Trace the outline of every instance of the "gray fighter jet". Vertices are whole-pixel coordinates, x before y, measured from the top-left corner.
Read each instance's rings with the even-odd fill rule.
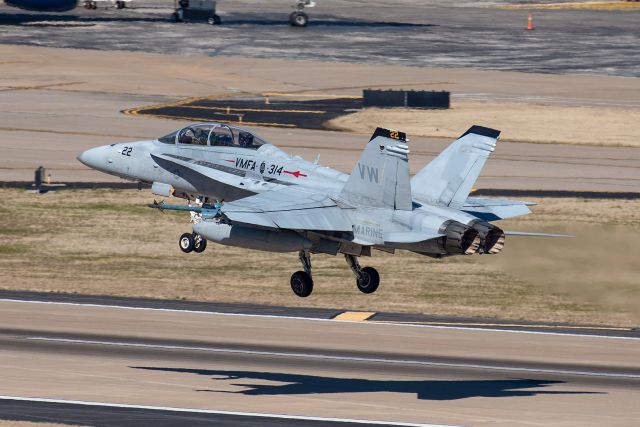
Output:
[[[355,275],[358,289],[364,293],[372,293],[379,287],[380,277],[374,267],[360,267],[358,257],[371,255],[373,249],[393,253],[397,250],[406,250],[436,258],[456,255],[497,254],[504,247],[505,235],[558,236],[538,233],[505,232],[490,222],[530,213],[527,202],[469,197],[470,192],[490,154],[494,151],[500,131],[474,125],[411,179],[408,165],[409,147],[405,132],[377,128],[350,175],[287,154],[248,130],[219,123],[197,123],[155,140],[116,144],[94,148],[79,154],[78,159],[89,167],[128,179],[150,183],[154,194],[167,197],[174,196],[190,201],[188,205],[172,205],[154,202],[151,207],[192,212],[193,232],[183,234],[178,241],[183,252],[202,252],[206,247],[207,240],[226,245],[273,252],[298,252],[304,270],[293,273],[290,282],[293,292],[300,297],[307,297],[312,293],[311,253],[343,254]]]

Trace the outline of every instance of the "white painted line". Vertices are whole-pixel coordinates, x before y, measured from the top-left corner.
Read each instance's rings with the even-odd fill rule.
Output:
[[[24,340],[97,345],[174,350],[196,351],[266,356],[301,358],[328,360],[411,365],[488,370],[535,373],[572,375],[579,376],[639,379],[640,374],[629,374],[556,369],[534,368],[492,365],[457,363],[435,362],[405,359],[392,359],[329,355],[323,354],[267,351],[209,347],[173,345],[152,344],[125,342],[59,338],[41,337],[28,337]]]
[[[460,427],[458,426],[435,424],[423,424],[399,422],[373,420],[351,419],[306,416],[278,414],[242,412],[215,410],[154,406],[85,401],[27,397],[0,395],[0,400],[6,400],[48,403],[68,404],[88,406],[110,407],[115,408],[137,409],[163,411],[223,415],[255,417],[296,420],[313,421],[319,421],[339,423],[349,423],[375,425],[387,425],[409,427]]]
[[[75,306],[128,310],[151,311],[177,313],[183,313],[218,316],[227,316],[261,318],[284,319],[335,323],[336,321],[332,319],[317,318],[296,316],[218,312],[182,309],[176,309],[145,307],[137,307],[117,305],[48,301],[12,299],[0,299],[0,302],[5,302],[35,304]],[[384,325],[400,327],[408,327],[473,331],[503,333],[508,333],[578,337],[589,338],[599,338],[623,340],[640,340],[640,337],[630,337],[610,335],[592,334],[584,334],[556,332],[507,329],[474,327],[439,325],[434,325],[411,323],[403,323],[379,321],[370,321],[366,322],[345,320],[340,322],[340,324],[347,324],[349,323],[361,325]]]

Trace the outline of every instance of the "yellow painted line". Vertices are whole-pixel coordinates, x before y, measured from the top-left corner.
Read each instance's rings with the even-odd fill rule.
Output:
[[[348,321],[365,321],[377,313],[374,312],[366,312],[346,311],[334,317],[333,320]]]
[[[323,110],[288,110],[266,109],[259,109],[241,108],[229,107],[230,115],[233,111],[256,112],[269,112],[296,113],[300,113],[323,114],[327,112]],[[223,111],[227,111],[227,107],[211,107],[201,106],[181,105],[180,107],[186,108],[190,108],[210,110]]]
[[[535,325],[523,324],[491,323],[479,323],[457,322],[427,322],[415,321],[417,322],[392,321],[380,320],[379,322],[383,323],[406,324],[420,324],[438,326],[474,327],[513,327],[524,328],[547,329],[561,329],[584,330],[620,331],[633,331],[633,328],[617,327],[600,327],[596,326],[592,327],[586,326],[572,326],[533,324]]]
[[[201,122],[199,123],[210,121],[218,123],[224,123],[237,125],[256,126],[278,127],[295,128],[296,126],[292,124],[288,124],[264,122],[253,122],[226,120],[218,119],[212,120],[208,120],[201,117],[179,116],[157,114],[138,111],[134,113],[124,109],[123,114],[133,114],[139,117],[160,118],[178,120],[182,120],[194,122]]]
[[[229,98],[234,95],[228,94],[224,94],[220,95],[214,95],[202,97],[192,97],[172,102],[155,104],[148,105],[140,107],[137,107],[121,111],[125,114],[130,114],[135,115],[138,111],[148,109],[160,108],[175,107],[181,106],[188,103],[212,99],[216,99]]]

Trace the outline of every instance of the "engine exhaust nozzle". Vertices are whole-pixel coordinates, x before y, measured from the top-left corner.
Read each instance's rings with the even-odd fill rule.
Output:
[[[476,253],[480,247],[481,241],[478,231],[476,229],[468,227],[461,223],[453,221],[450,221],[444,229],[445,239],[445,248],[448,253],[453,254],[459,254],[470,255]]]
[[[481,241],[479,252],[489,254],[497,254],[503,249],[505,242],[505,234],[503,230],[487,222],[479,222],[473,225],[473,228],[477,230]]]

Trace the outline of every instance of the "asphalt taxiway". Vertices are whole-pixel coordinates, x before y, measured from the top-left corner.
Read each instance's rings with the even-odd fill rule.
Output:
[[[427,67],[453,67],[552,73],[589,73],[628,76],[639,76],[640,58],[631,51],[638,44],[637,19],[640,9],[627,11],[577,10],[543,10],[535,12],[536,31],[525,31],[528,10],[505,10],[499,6],[521,2],[506,0],[449,2],[444,0],[417,1],[413,0],[356,2],[352,1],[319,1],[316,8],[310,9],[311,21],[307,29],[291,28],[288,23],[290,1],[275,2],[264,0],[219,3],[218,8],[224,24],[216,27],[201,23],[177,24],[170,22],[173,2],[166,0],[134,0],[131,10],[76,10],[63,14],[29,13],[0,5],[0,37],[4,43],[81,48],[218,56],[232,56],[378,64],[390,64]],[[188,64],[189,58],[184,58],[179,64]]]
[[[0,181],[32,181],[34,169],[41,165],[47,167],[56,182],[120,180],[86,168],[75,159],[78,153],[91,147],[118,142],[157,138],[188,122],[121,114],[122,110],[181,101],[186,97],[219,96],[239,96],[241,92],[257,95],[265,92],[294,93],[301,98],[310,92],[351,96],[361,94],[362,86],[381,87],[408,82],[421,89],[443,89],[466,95],[497,100],[507,97],[525,102],[531,98],[575,105],[614,105],[616,109],[637,101],[639,88],[637,79],[596,76],[563,76],[471,70],[435,69],[299,61],[292,62],[225,57],[207,58],[171,56],[138,53],[0,46],[0,52],[13,60],[0,64],[3,71],[3,83],[0,87]],[[478,181],[478,188],[619,192],[640,192],[640,183],[636,172],[640,166],[640,148],[502,142]],[[322,164],[350,172],[370,135],[302,129],[281,129],[261,127],[253,130],[286,151],[312,160],[320,152]],[[440,138],[412,138],[411,171],[417,171],[452,141]],[[460,133],[464,132],[471,123],[460,123]]]
[[[154,301],[84,299],[89,297],[5,294],[0,303],[0,374],[3,379],[0,407],[22,420],[30,407],[40,420],[107,423],[132,411],[134,419],[173,421],[185,416],[195,421],[205,419],[224,424],[224,417],[237,416],[241,425],[273,425],[274,417],[285,417],[280,425],[303,420],[311,425],[362,420],[397,423],[460,425],[558,425],[631,425],[640,415],[633,402],[640,398],[640,338],[632,332],[618,336],[594,329],[581,334],[558,330],[496,330],[493,326],[471,327],[362,321],[363,315],[309,310],[311,318],[282,308],[269,315],[267,307],[217,311],[220,307],[189,309],[189,303],[165,303]],[[93,418],[86,418],[88,408],[95,409]]]

